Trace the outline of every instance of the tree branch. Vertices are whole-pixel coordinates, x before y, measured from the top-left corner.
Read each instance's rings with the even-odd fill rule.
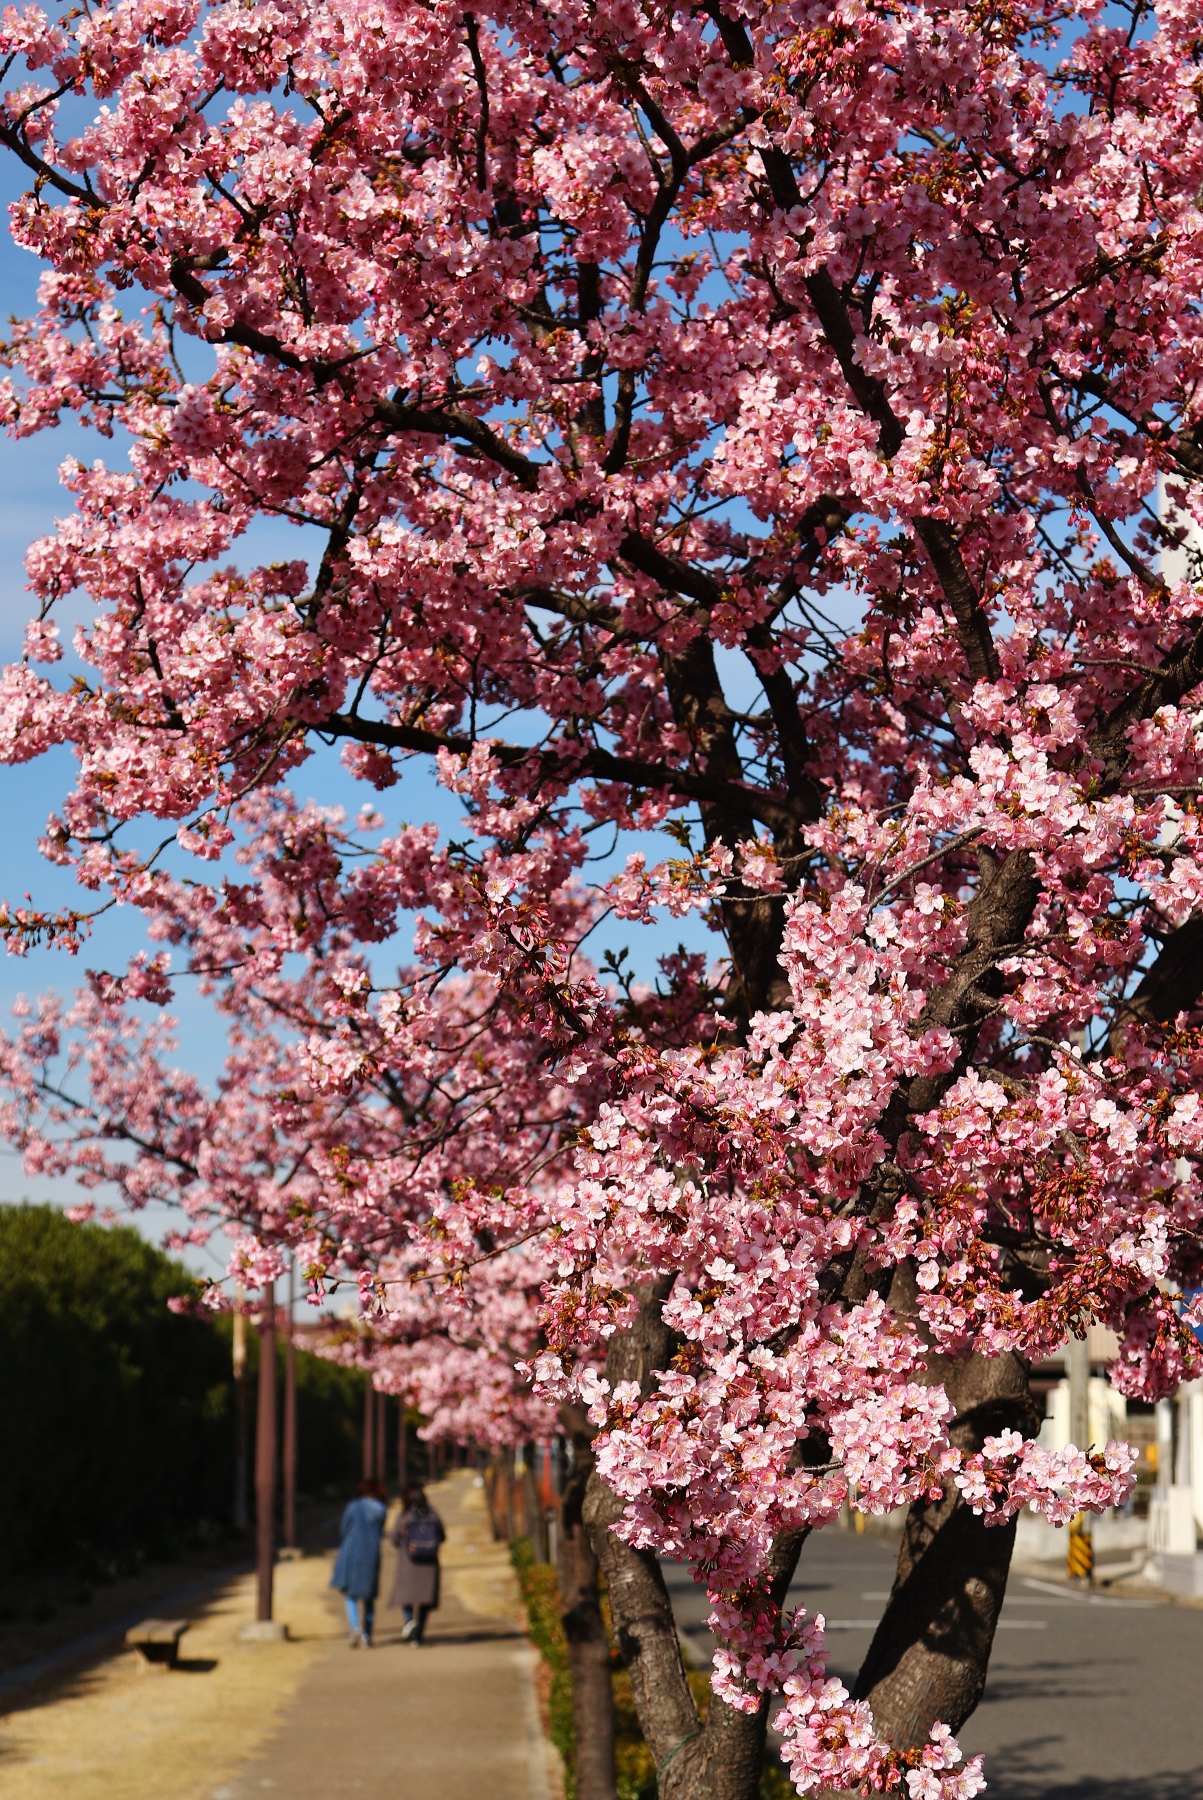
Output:
[[[670,789],[681,797],[731,809],[746,819],[756,819],[773,829],[788,826],[792,816],[788,801],[760,789],[704,774],[619,756],[598,747],[587,748],[577,755],[575,745],[551,751],[497,743],[488,746],[503,768],[538,765],[541,779],[568,783],[583,777],[619,783],[638,789]],[[435,754],[442,748],[467,758],[478,740],[456,734],[436,732],[420,727],[363,719],[355,715],[334,713],[317,722],[298,721],[304,728],[404,752]]]

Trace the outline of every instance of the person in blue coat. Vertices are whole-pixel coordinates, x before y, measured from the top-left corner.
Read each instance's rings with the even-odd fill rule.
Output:
[[[381,1540],[386,1511],[381,1484],[366,1479],[360,1486],[358,1497],[346,1505],[341,1522],[341,1541],[330,1585],[344,1594],[351,1648],[371,1646],[375,1602],[379,1585]]]

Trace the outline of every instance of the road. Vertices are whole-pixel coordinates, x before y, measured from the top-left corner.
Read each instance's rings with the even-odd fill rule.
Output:
[[[1203,1800],[1203,1611],[1151,1598],[1127,1598],[1073,1593],[1018,1571],[1012,1577],[998,1630],[985,1697],[959,1737],[966,1754],[985,1753],[989,1800]],[[832,1670],[850,1685],[883,1608],[893,1574],[894,1552],[883,1539],[828,1529],[807,1544],[789,1600],[826,1616]],[[706,1663],[714,1643],[705,1627],[706,1603],[683,1569],[666,1570],[681,1631],[699,1663]]]

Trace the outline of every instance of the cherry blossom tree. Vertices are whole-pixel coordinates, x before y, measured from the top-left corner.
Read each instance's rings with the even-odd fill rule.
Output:
[[[22,1001],[12,1036],[0,1035],[1,1129],[21,1150],[31,1174],[73,1177],[84,1190],[114,1191],[131,1211],[160,1200],[187,1219],[174,1247],[207,1241],[218,1224],[235,1240],[228,1274],[253,1287],[280,1278],[288,1250],[300,1259],[315,1299],[344,1283],[355,1287],[368,1333],[349,1353],[429,1415],[432,1433],[485,1444],[508,1443],[554,1431],[554,1417],[515,1368],[543,1342],[536,1314],[549,1271],[539,1245],[548,1225],[547,1169],[566,1171],[588,1086],[553,1083],[513,991],[482,979],[434,983],[420,970],[401,971],[367,1031],[355,995],[374,991],[360,949],[344,927],[311,933],[297,974],[284,968],[294,912],[338,905],[332,853],[360,848],[332,812],[293,808],[283,795],[272,808],[241,809],[252,881],[222,894],[173,880],[157,882],[152,931],[184,949],[183,965],[228,1021],[229,1053],[214,1092],[176,1065],[176,1021],[164,1009],[174,997],[168,952],[136,956],[123,976],[94,973],[69,1008],[48,994],[34,1007]],[[460,1202],[476,1187],[490,1194],[490,1226],[473,1229],[474,1208]]]
[[[155,1129],[215,1105],[194,1146],[173,1151],[186,1198],[246,1222],[248,1274],[295,1241],[317,1281],[354,1265],[368,1305],[405,1314],[419,1280],[500,1316],[535,1284],[542,1309],[522,1360],[543,1404],[589,1407],[597,1465],[582,1507],[665,1798],[753,1792],[772,1705],[798,1790],[876,1788],[951,1800],[983,1785],[952,1737],[980,1699],[1021,1506],[1061,1519],[1130,1491],[1125,1446],[1039,1451],[1026,1368],[1094,1319],[1118,1331],[1120,1389],[1151,1400],[1198,1370],[1199,1350],[1173,1291],[1200,1283],[1203,616],[1194,584],[1157,573],[1171,515],[1203,523],[1201,47],[1194,7],[799,0],[507,5],[127,0],[52,19],[33,6],[3,14],[10,82],[0,137],[33,178],[12,229],[45,264],[38,316],[13,328],[5,414],[17,435],[75,416],[120,443],[109,463],[64,465],[73,510],[27,563],[40,612],[0,686],[0,754],[16,762],[69,743],[80,773],[44,844],[103,904],[134,904],[226,1005],[249,1050],[213,1104],[178,1078],[106,1091],[134,1001],[165,998],[162,960],[94,981],[93,1095],[36,1118],[50,1013],[13,1040],[9,1129],[33,1155],[100,1171],[98,1143],[162,1102]],[[822,1622],[783,1605],[802,1543],[842,1506],[909,1509],[894,1590],[852,1694],[826,1675]],[[465,843],[410,825],[370,847],[285,791],[323,744],[385,794],[422,758],[468,815]],[[702,1726],[687,1687],[657,1556],[685,1557],[713,1599],[715,1699]],[[654,984],[585,959],[589,934],[669,915],[711,927],[714,955],[668,955]],[[90,908],[52,917],[31,905],[4,913],[10,943],[84,940]],[[83,672],[56,686],[57,613],[77,593],[95,609],[74,639]],[[296,560],[263,564],[242,540],[264,519],[305,528]],[[236,1158],[220,1115],[246,1106],[263,1154]],[[379,956],[414,918],[411,961],[394,981]],[[683,853],[649,867],[646,834],[660,829]],[[163,1178],[158,1137],[128,1183]],[[168,850],[137,835],[164,820]]]

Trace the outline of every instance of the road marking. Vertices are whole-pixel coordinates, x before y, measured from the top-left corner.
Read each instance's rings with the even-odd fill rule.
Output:
[[[1047,1629],[1047,1622],[1042,1620],[1020,1619],[1009,1619],[1004,1617],[998,1620],[996,1629]]]
[[[1023,1580],[1025,1586],[1043,1593],[1057,1596],[1067,1603],[1125,1609],[1144,1609],[1161,1604],[1158,1600],[1130,1599],[1116,1598],[1087,1593],[1077,1594],[1060,1585],[1026,1576]]]
[[[876,1619],[867,1620],[855,1619],[828,1619],[824,1621],[827,1630],[862,1629],[875,1630],[880,1621]]]

